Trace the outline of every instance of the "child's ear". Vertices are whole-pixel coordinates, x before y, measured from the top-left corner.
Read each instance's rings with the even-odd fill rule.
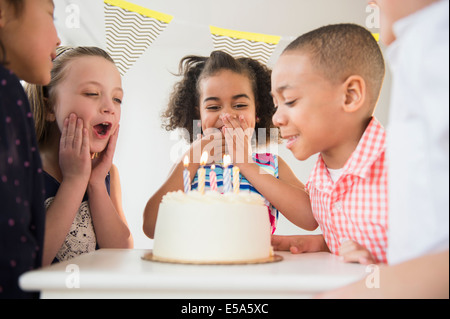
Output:
[[[5,1],[1,0],[0,1],[0,27],[4,27],[5,21],[5,13],[6,7],[5,9],[6,4]]]
[[[48,113],[46,116],[46,120],[49,122],[54,122],[56,119],[56,117],[54,113]]]
[[[4,27],[9,17],[9,19],[11,19],[11,15],[10,17],[11,12],[15,13],[11,5],[4,0],[0,0],[0,27]]]
[[[48,109],[45,119],[46,117],[46,121],[51,122],[57,121],[56,120],[56,116],[53,109],[48,106],[48,98],[44,98],[44,102],[46,105],[47,111]]]
[[[366,97],[366,84],[363,78],[359,76],[354,75],[349,77],[344,84],[345,94],[344,112],[354,112],[360,110],[364,104]]]

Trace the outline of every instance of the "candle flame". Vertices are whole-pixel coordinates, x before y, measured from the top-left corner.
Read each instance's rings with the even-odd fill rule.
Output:
[[[215,170],[215,165],[212,165],[211,168],[211,170]]]
[[[205,150],[205,152],[203,152],[200,160],[200,163],[203,167],[207,162],[208,158],[208,154]]]
[[[225,168],[229,166],[231,163],[231,159],[230,155],[224,155],[224,160],[223,158]]]
[[[189,165],[189,157],[186,155],[184,159],[184,166],[187,168]]]

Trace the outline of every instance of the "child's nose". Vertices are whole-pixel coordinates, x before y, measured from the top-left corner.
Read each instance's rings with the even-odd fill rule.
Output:
[[[279,107],[276,110],[276,111],[272,118],[273,124],[278,127],[286,124],[286,117],[282,112]]]
[[[102,101],[101,113],[112,114],[114,114],[115,110],[114,103],[108,99],[104,99],[103,103]]]

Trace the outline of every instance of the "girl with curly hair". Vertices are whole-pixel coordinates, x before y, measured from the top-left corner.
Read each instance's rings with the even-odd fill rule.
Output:
[[[209,172],[214,169],[217,176],[218,191],[223,193],[223,174],[224,164],[222,160],[225,154],[230,154],[233,164],[240,169],[240,191],[256,192],[265,198],[273,233],[275,229],[279,210],[294,224],[308,225],[306,229],[315,229],[317,224],[312,214],[308,195],[303,184],[298,180],[289,167],[279,156],[269,153],[257,153],[255,143],[259,145],[269,144],[271,134],[275,129],[275,142],[279,142],[279,136],[271,121],[275,110],[271,91],[271,71],[259,62],[249,58],[234,58],[225,52],[215,51],[209,57],[187,56],[180,61],[180,74],[182,78],[175,86],[167,109],[163,114],[166,130],[182,129],[188,133],[185,137],[191,144],[186,154],[190,160],[191,189],[195,190],[198,186],[197,171],[200,165],[200,157],[203,152],[209,153],[209,161],[206,166],[206,188],[210,187]],[[168,179],[149,200],[144,211],[144,231],[148,237],[153,238],[159,206],[163,196],[170,191],[184,190],[183,177],[184,162],[182,158],[174,167]],[[310,214],[298,214],[302,210],[306,210]],[[199,137],[195,135],[196,130],[200,131]]]

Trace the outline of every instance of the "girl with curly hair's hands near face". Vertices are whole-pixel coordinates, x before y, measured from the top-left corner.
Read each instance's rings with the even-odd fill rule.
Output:
[[[192,191],[198,188],[197,171],[200,165],[200,157],[205,150],[210,157],[206,167],[206,187],[209,187],[209,173],[213,163],[217,176],[218,191],[223,193],[223,156],[227,154],[231,156],[232,164],[240,169],[240,190],[258,193],[266,199],[269,219],[274,233],[279,210],[292,222],[302,228],[312,230],[318,227],[312,214],[308,195],[303,184],[297,179],[287,164],[278,155],[258,151],[261,146],[265,148],[271,142],[279,143],[278,130],[273,126],[272,119],[275,109],[271,93],[271,70],[257,61],[249,58],[234,58],[226,53],[215,50],[209,57],[189,56],[183,58],[180,64],[180,74],[182,78],[175,86],[167,109],[163,115],[166,130],[183,129],[186,133],[187,139],[191,146],[187,154],[190,160],[189,167]],[[148,237],[153,238],[159,206],[163,196],[169,192],[183,190],[183,161],[179,160],[175,165],[168,179],[149,200],[144,212],[144,231]]]

